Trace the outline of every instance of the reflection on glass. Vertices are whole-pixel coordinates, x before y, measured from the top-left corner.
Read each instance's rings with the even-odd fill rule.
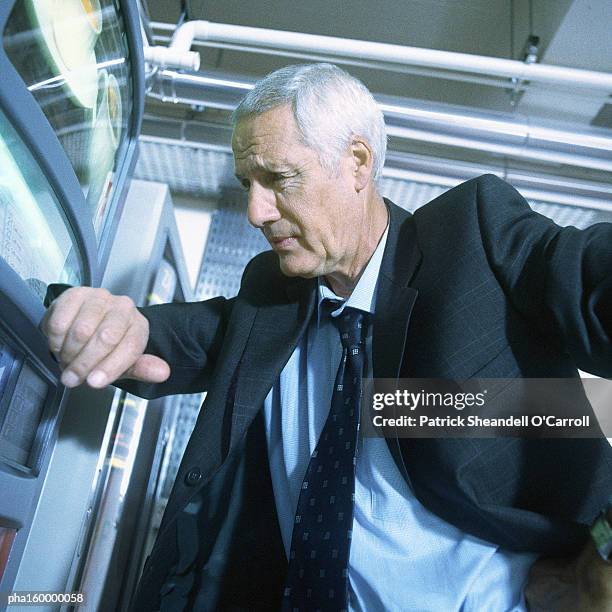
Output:
[[[53,73],[63,78],[65,90],[72,98],[74,103],[87,108],[93,108],[96,100],[97,62],[94,47],[101,31],[102,21],[99,4],[70,0],[62,0],[61,4],[55,0],[27,0],[25,4],[31,24],[37,28],[37,36],[39,48]]]
[[[113,192],[114,174],[126,143],[127,125],[132,109],[132,96],[128,49],[123,19],[113,0],[18,0],[9,18],[3,39],[7,55],[40,105],[65,150],[80,181],[87,204],[87,213],[92,217],[97,236],[101,234]]]
[[[83,283],[83,270],[81,259],[77,254],[74,238],[54,193],[28,149],[18,136],[4,115],[0,111],[0,255],[25,281],[33,292],[43,299],[48,284],[60,282],[79,285]]]
[[[87,202],[92,210],[97,209],[94,221],[96,232],[99,235],[100,227],[108,201],[108,195],[112,181],[112,173],[121,136],[122,128],[121,122],[122,110],[121,94],[116,77],[103,69],[99,74],[97,91],[96,116],[93,126],[90,145],[88,165],[89,171],[89,190],[87,196]]]

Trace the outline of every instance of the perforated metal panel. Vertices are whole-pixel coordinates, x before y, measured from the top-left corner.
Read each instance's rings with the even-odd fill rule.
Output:
[[[387,178],[383,178],[379,183],[379,190],[382,195],[408,211],[412,212],[421,206],[432,200],[449,189],[439,185],[400,180]]]
[[[179,144],[160,143],[141,139],[139,143],[139,155],[134,174],[134,178],[167,183],[171,191],[189,194],[195,196],[218,196],[224,187],[235,181],[233,177],[233,158],[229,152],[187,146]]]
[[[231,297],[237,294],[243,269],[248,261],[258,253],[270,248],[260,231],[249,225],[246,213],[246,197],[242,191],[228,191],[221,197],[218,210],[214,213],[209,232],[195,294],[201,299],[222,295],[226,297]]]
[[[411,212],[447,191],[449,187],[434,184],[385,178],[380,181],[379,187],[382,194],[403,208]],[[599,222],[612,222],[612,212],[608,212],[587,208],[529,200],[530,206],[536,211],[549,217],[562,227],[571,225],[580,228],[584,228]]]

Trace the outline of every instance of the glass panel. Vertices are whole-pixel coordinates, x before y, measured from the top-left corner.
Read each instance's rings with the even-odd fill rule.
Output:
[[[75,245],[75,240],[55,195],[27,147],[19,137],[4,115],[0,111],[0,255],[24,280],[30,289],[43,300],[48,284],[57,282],[79,285],[83,283],[83,265]]]
[[[114,174],[125,147],[128,121],[132,111],[132,85],[127,41],[124,22],[116,3],[111,0],[21,0],[16,3],[4,33],[4,45],[8,56],[43,110],[66,152],[79,179],[98,238],[104,225],[115,181]]]

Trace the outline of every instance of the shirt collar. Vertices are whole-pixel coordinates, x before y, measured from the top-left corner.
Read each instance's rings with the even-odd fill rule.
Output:
[[[378,278],[388,234],[388,224],[373,254],[367,264],[353,291],[348,298],[342,298],[336,295],[325,283],[322,277],[318,277],[318,291],[317,322],[320,322],[321,310],[321,304],[326,299],[338,301],[342,304],[330,314],[335,317],[341,314],[345,307],[355,308],[371,314],[375,313],[376,299],[376,291]]]

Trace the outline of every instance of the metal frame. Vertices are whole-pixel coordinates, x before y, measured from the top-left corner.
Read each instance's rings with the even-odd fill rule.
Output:
[[[144,109],[145,89],[143,43],[141,32],[140,17],[137,6],[134,0],[119,0],[119,5],[122,12],[126,27],[126,33],[132,68],[132,87],[133,101],[132,122],[128,129],[128,141],[121,160],[119,161],[115,181],[120,188],[115,190],[112,200],[109,204],[109,213],[101,234],[100,243],[98,249],[99,255],[98,262],[100,273],[98,283],[102,280],[103,272],[106,266],[129,186],[128,180],[132,173],[137,159],[137,141],[140,131]]]
[[[43,335],[32,322],[41,315],[44,309],[32,296],[22,279],[0,258],[0,307],[2,314],[0,325],[1,333],[18,352],[16,364],[6,394],[13,393],[17,374],[26,362],[47,384],[49,389],[40,421],[41,425],[32,446],[32,454],[36,454],[33,465],[26,467],[4,460],[0,461],[0,473],[3,489],[12,491],[10,495],[3,495],[0,510],[3,526],[18,529],[11,550],[11,561],[0,583],[0,590],[9,590],[15,579],[18,569],[18,562],[22,557],[29,533],[30,519],[43,483],[41,475],[45,473],[52,454],[50,450],[55,439],[63,406],[64,388],[57,385],[59,377],[59,368],[52,358]]]

